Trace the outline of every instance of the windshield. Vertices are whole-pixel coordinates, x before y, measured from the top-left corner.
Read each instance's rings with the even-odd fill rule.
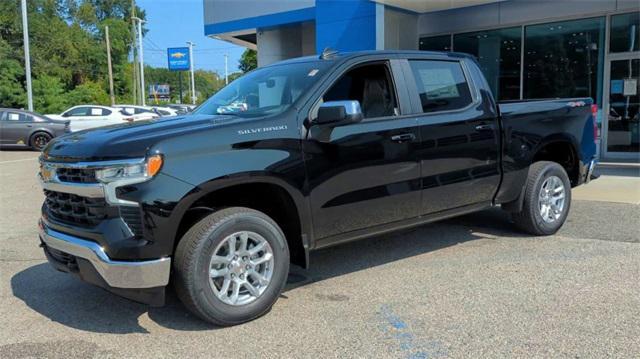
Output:
[[[193,113],[210,115],[219,114],[231,114],[242,117],[255,117],[282,113],[291,105],[318,79],[323,75],[328,66],[328,62],[315,62],[297,63],[272,66],[255,70],[241,77],[219,91],[196,109]]]

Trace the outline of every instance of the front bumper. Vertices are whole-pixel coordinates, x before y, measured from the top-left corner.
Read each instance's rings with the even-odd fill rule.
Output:
[[[79,274],[81,278],[131,299],[147,302],[146,300],[141,300],[126,294],[126,290],[152,290],[165,287],[169,282],[171,259],[167,257],[153,260],[137,261],[123,261],[111,260],[99,244],[53,230],[40,222],[40,239],[50,262],[56,269]],[[61,256],[72,259],[73,265],[56,260]],[[50,249],[55,250],[59,255],[52,255]]]

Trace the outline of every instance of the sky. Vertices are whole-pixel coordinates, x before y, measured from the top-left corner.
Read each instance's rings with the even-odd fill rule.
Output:
[[[167,67],[167,59],[166,48],[171,47],[185,47],[188,40],[195,43],[193,58],[195,68],[215,71],[224,76],[224,53],[229,54],[228,61],[229,74],[237,70],[238,61],[245,48],[204,36],[203,0],[137,0],[136,5],[146,11],[146,22],[145,27],[148,31],[144,38],[143,44],[145,64],[155,67]]]

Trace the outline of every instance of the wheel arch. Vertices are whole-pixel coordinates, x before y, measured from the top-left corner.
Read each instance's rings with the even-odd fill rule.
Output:
[[[308,264],[308,255],[310,246],[311,232],[310,218],[305,198],[299,190],[281,178],[262,173],[247,173],[241,175],[227,176],[200,184],[180,201],[177,227],[174,238],[174,250],[184,234],[190,227],[206,215],[223,208],[238,206],[250,208],[263,212],[276,221],[283,231],[289,246],[291,257],[291,262],[306,268]]]
[[[571,182],[572,186],[578,186],[580,178],[580,163],[581,159],[580,148],[578,141],[574,136],[564,133],[550,136],[541,141],[532,153],[530,165],[539,161],[549,161],[558,163],[564,168],[568,175]]]
[[[525,182],[530,168],[535,163],[541,161],[549,161],[558,163],[564,168],[568,175],[572,186],[577,186],[580,182],[580,155],[578,141],[574,136],[564,133],[549,136],[540,141],[535,148],[531,151],[530,160],[523,178]],[[510,212],[517,212],[522,211],[525,193],[525,186],[523,186],[517,198],[509,202],[502,203],[502,208]]]

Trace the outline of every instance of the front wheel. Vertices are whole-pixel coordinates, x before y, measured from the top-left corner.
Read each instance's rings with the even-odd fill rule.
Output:
[[[571,185],[567,174],[564,168],[555,162],[541,161],[531,165],[525,187],[523,206],[521,211],[512,214],[513,219],[517,226],[527,232],[536,235],[550,235],[556,233],[563,225],[568,215],[571,202]]]
[[[271,218],[260,212],[246,208],[236,207],[218,211],[209,215],[197,223],[183,236],[176,249],[174,265],[174,276],[177,295],[189,310],[203,319],[217,325],[226,326],[238,324],[252,320],[266,313],[276,301],[284,287],[288,275],[289,263],[289,250],[283,232]]]

